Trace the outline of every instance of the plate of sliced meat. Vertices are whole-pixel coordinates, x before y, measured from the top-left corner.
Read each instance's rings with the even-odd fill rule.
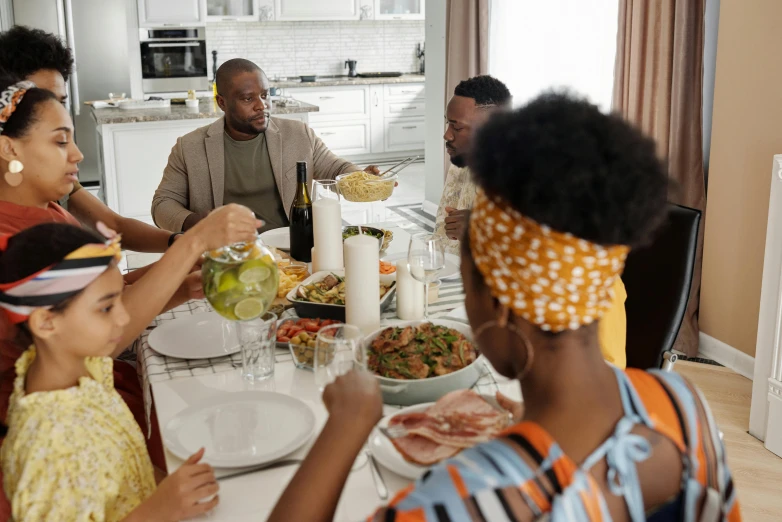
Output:
[[[501,408],[494,397],[480,395],[471,390],[459,390],[447,394],[434,403],[420,404],[403,409],[382,419],[373,432],[369,441],[372,453],[380,464],[399,475],[412,480],[419,478],[429,467],[454,456],[463,450],[492,439],[510,424],[511,416],[509,412]]]

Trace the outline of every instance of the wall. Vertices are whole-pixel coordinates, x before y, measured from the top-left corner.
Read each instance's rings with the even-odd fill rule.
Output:
[[[782,62],[779,55],[778,21],[782,18],[782,3],[778,0],[722,0],[720,9],[717,60],[712,131],[700,319],[703,332],[753,357],[755,350],[773,154],[782,152]]]
[[[424,42],[424,21],[333,21],[326,22],[224,22],[207,24],[207,47],[211,72],[211,50],[218,50],[218,65],[229,59],[238,57],[247,58],[262,67],[268,76],[293,76],[310,74],[329,75],[347,74],[344,64],[347,59],[358,60],[358,72],[379,72],[383,71],[418,72],[418,60],[415,55],[416,45]]]
[[[444,182],[443,170],[445,155],[443,136],[444,129],[446,71],[446,0],[427,0],[426,5],[426,112],[425,116],[426,130],[425,166],[426,176],[424,211],[435,214],[441,198]]]

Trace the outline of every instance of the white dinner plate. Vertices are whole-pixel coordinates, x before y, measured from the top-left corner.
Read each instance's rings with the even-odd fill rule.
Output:
[[[456,277],[460,275],[460,257],[456,255],[445,253],[445,266],[438,275],[438,279],[448,279]],[[396,263],[403,260],[406,262],[407,258],[407,253],[403,252],[392,254],[383,257],[382,260],[396,265]]]
[[[290,249],[290,230],[288,226],[275,229],[269,230],[259,235],[262,242],[268,246],[276,248],[280,250],[289,251]]]
[[[416,480],[431,467],[418,465],[405,460],[389,439],[379,431],[379,427],[387,427],[390,421],[394,416],[402,414],[423,412],[435,403],[424,403],[404,408],[383,418],[372,431],[368,442],[371,453],[380,464],[398,475],[411,480]],[[503,411],[494,397],[481,394],[483,398],[499,410]]]
[[[280,459],[300,448],[311,438],[315,427],[315,417],[310,408],[300,400],[290,396],[273,392],[253,391],[225,392],[207,399],[182,411],[169,421],[162,433],[165,447],[179,458],[186,459],[201,448],[205,448],[204,461],[215,467],[234,468],[266,464]]]
[[[206,312],[180,318],[167,322],[153,330],[148,337],[148,343],[156,352],[162,355],[186,359],[201,359],[226,356],[239,352],[240,348],[234,325],[215,312]]]

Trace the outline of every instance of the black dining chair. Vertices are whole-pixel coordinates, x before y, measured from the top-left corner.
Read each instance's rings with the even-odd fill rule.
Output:
[[[628,256],[622,279],[627,291],[627,299],[625,304],[627,323],[627,340],[626,345],[627,367],[644,369],[659,368],[671,369],[677,357],[672,349],[682,323],[689,299],[697,247],[701,211],[669,203],[667,219],[650,244],[644,247],[632,250]]]

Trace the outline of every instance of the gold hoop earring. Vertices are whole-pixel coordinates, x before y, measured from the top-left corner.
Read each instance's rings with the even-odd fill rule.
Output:
[[[13,160],[9,162],[8,171],[4,174],[4,178],[7,183],[12,187],[18,187],[22,183],[23,177],[21,173],[24,167],[21,161],[17,160]]]
[[[480,345],[479,341],[479,337],[491,328],[495,328],[505,329],[509,331],[520,339],[524,345],[526,350],[526,359],[525,364],[518,376],[520,382],[528,374],[531,369],[534,359],[534,349],[528,337],[514,324],[508,321],[508,311],[505,307],[505,312],[499,320],[490,320],[483,324],[474,331],[473,336],[476,342]]]

